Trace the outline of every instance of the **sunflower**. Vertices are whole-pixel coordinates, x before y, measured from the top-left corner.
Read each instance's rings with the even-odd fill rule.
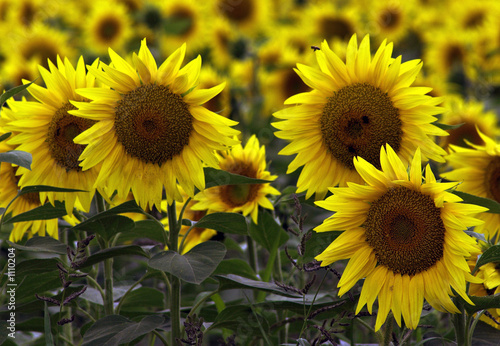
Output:
[[[475,276],[485,281],[479,284],[471,284],[469,290],[469,294],[473,296],[488,296],[500,294],[500,263],[496,262],[490,262],[480,267]],[[500,330],[500,309],[489,309],[487,310],[492,316],[481,315],[480,319],[495,328]],[[496,320],[494,322],[491,317],[492,317]]]
[[[465,148],[453,145],[449,145],[450,153],[446,158],[447,162],[453,167],[452,171],[441,174],[443,178],[456,181],[463,181],[456,189],[461,191],[481,197],[490,198],[500,203],[500,144],[480,131],[477,132],[485,145],[479,145],[468,143],[471,148]],[[490,239],[494,239],[498,234],[500,230],[500,214],[490,213],[482,213],[479,217],[485,223],[476,227],[474,231],[486,234]]]
[[[116,51],[120,52],[124,50],[127,43],[132,34],[132,20],[128,11],[124,4],[112,1],[100,2],[94,1],[89,12],[88,17],[83,26],[83,35],[85,48],[97,54],[104,54],[110,47]]]
[[[220,93],[210,100],[206,102],[205,107],[209,110],[225,117],[228,117],[231,111],[231,102],[230,88],[226,86]],[[204,89],[209,89],[218,85],[224,82],[224,81],[220,74],[213,68],[209,66],[203,66],[200,72],[199,83],[198,87]]]
[[[152,206],[161,207],[162,189],[164,185],[168,203],[181,199],[177,186],[177,181],[189,196],[193,196],[195,186],[202,191],[205,187],[203,163],[214,168],[218,166],[213,150],[222,150],[239,142],[232,138],[240,132],[230,127],[235,123],[200,106],[222,91],[224,84],[208,89],[196,89],[202,61],[199,56],[180,70],[186,49],[184,44],[158,67],[144,39],[138,54],[133,55],[133,67],[110,48],[111,65],[101,64],[102,70],[91,66],[88,71],[109,88],[89,88],[76,90],[81,95],[93,101],[89,103],[81,102],[74,103],[79,109],[69,113],[98,122],[74,139],[75,143],[88,145],[80,157],[83,161],[81,165],[84,171],[102,162],[102,167],[97,178],[96,186],[105,186],[111,191],[117,191],[118,197],[124,199],[131,189],[137,203],[142,207]]]
[[[216,17],[220,16],[226,19],[241,32],[247,36],[254,37],[265,31],[266,26],[271,22],[272,10],[272,5],[269,1],[253,0],[240,0],[236,1],[230,0],[210,0],[211,11],[208,15],[212,17]]]
[[[400,2],[375,1],[372,9],[370,12],[371,16],[368,22],[369,27],[367,31],[373,32],[377,32],[377,37],[386,38],[391,41],[396,43],[402,40],[409,33],[409,26],[411,22],[410,17],[413,13],[412,2],[410,1],[398,3]]]
[[[466,259],[470,254],[479,252],[476,241],[463,232],[467,227],[477,225],[481,221],[469,216],[486,210],[482,207],[462,203],[460,198],[447,191],[459,183],[438,183],[428,164],[425,169],[425,180],[422,184],[421,153],[418,147],[408,170],[389,144],[380,151],[381,170],[359,156],[353,160],[355,167],[367,185],[352,183],[347,187],[330,188],[333,195],[323,201],[316,202],[318,206],[337,212],[314,230],[318,232],[345,230],[328,248],[316,257],[323,267],[339,260],[350,259],[338,284],[340,297],[352,288],[360,279],[365,278],[356,311],[358,314],[365,304],[371,314],[374,301],[378,296],[378,308],[375,331],[385,322],[390,309],[400,327],[402,316],[407,327],[411,329],[417,328],[424,299],[438,311],[459,312],[450,298],[451,288],[471,305],[472,303],[466,294],[466,282],[482,282],[470,274]]]
[[[72,139],[92,126],[96,121],[81,118],[68,114],[69,110],[77,109],[70,102],[75,101],[84,101],[83,97],[75,93],[75,88],[95,87],[95,77],[86,74],[84,60],[80,58],[75,69],[67,58],[64,62],[58,57],[56,66],[49,60],[49,67],[50,71],[40,66],[39,70],[47,89],[33,84],[27,89],[37,101],[20,102],[13,101],[9,103],[12,109],[4,109],[11,119],[4,127],[7,131],[13,131],[14,135],[8,140],[10,144],[15,144],[19,145],[18,149],[32,154],[33,160],[31,170],[21,167],[17,170],[22,176],[18,182],[21,187],[33,185],[44,185],[82,190],[86,192],[40,192],[41,200],[48,199],[53,205],[56,200],[65,201],[67,213],[71,215],[75,205],[88,213],[95,190],[93,186],[98,174],[98,166],[84,172],[79,165],[79,157],[84,149],[83,145],[75,144]],[[92,66],[97,68],[97,60]]]
[[[5,91],[21,84],[23,79],[28,80],[35,81],[39,76],[38,67],[39,65],[35,58],[27,61],[18,54],[14,54],[7,57],[6,59],[0,67],[0,84]]]
[[[363,182],[353,164],[353,157],[360,156],[379,168],[379,159],[380,147],[387,143],[391,144],[406,165],[417,146],[421,147],[423,160],[431,159],[442,162],[445,151],[433,142],[429,136],[442,136],[448,133],[431,124],[441,109],[435,105],[441,101],[425,94],[431,89],[411,86],[422,65],[417,59],[401,63],[401,57],[391,60],[392,46],[383,42],[373,58],[370,57],[370,48],[368,34],[362,41],[358,50],[356,35],[353,35],[348,45],[345,65],[324,41],[316,54],[320,70],[297,63],[296,71],[305,83],[314,89],[310,92],[296,94],[285,101],[287,105],[296,105],[276,112],[273,116],[286,121],[276,122],[272,125],[280,130],[275,133],[277,137],[291,141],[279,154],[286,155],[298,154],[288,167],[287,173],[291,173],[301,166],[304,166],[297,183],[298,188],[297,192],[307,191],[306,199],[316,192],[317,199],[324,197],[328,188],[336,185],[345,186],[348,181]]]
[[[216,230],[194,227],[188,232],[190,227],[182,224],[179,234],[178,245],[179,245],[181,254],[187,253],[189,251],[198,244],[209,240],[217,234]],[[207,210],[194,210],[193,208],[198,202],[192,199],[185,205],[180,203],[176,204],[176,217],[178,219],[182,210],[184,207],[183,219],[187,219],[194,222],[198,221],[207,214]],[[161,219],[162,224],[168,232],[168,217]],[[179,189],[184,201],[188,201],[188,197],[184,192],[180,186]],[[167,201],[162,201],[162,211],[167,212]]]
[[[482,102],[471,100],[465,101],[461,96],[448,96],[444,104],[445,111],[439,121],[444,124],[453,125],[463,124],[455,129],[449,130],[450,136],[441,138],[440,144],[444,149],[449,144],[462,146],[469,142],[476,144],[481,144],[482,140],[477,131],[476,128],[489,137],[495,138],[500,134],[500,130],[495,112],[491,111],[486,111]]]
[[[274,209],[272,203],[267,199],[266,195],[280,195],[279,191],[272,187],[269,183],[260,184],[223,185],[207,189],[197,194],[194,198],[198,203],[191,208],[194,210],[208,210],[208,213],[215,212],[242,212],[245,217],[250,214],[254,223],[257,223],[258,213],[259,206],[269,209]],[[218,155],[221,169],[231,173],[242,175],[247,177],[267,180],[271,181],[275,180],[277,176],[272,175],[266,170],[265,151],[265,146],[259,147],[259,142],[256,136],[252,135],[247,142],[244,148],[240,145],[234,146],[230,151],[222,152]]]
[[[54,238],[58,238],[58,219],[51,219],[49,220],[39,220],[13,223],[14,225],[9,237],[9,241],[16,242],[21,240],[26,233],[30,239],[35,234],[43,236],[47,233]],[[19,177],[17,174],[18,166],[5,162],[0,162],[0,207],[5,208],[17,195],[19,190],[18,185]],[[33,209],[42,205],[39,193],[29,193],[20,196],[12,203],[7,212],[14,216]],[[16,146],[8,145],[5,140],[0,143],[0,152],[5,152],[16,149]],[[4,111],[8,108],[3,108],[2,113],[2,118],[9,117]],[[0,131],[2,134],[6,132],[3,128]]]
[[[222,17],[215,17],[211,26],[207,30],[207,42],[209,43],[210,53],[210,59],[211,63],[220,69],[225,70],[232,65],[232,45],[236,40],[237,36],[235,32],[232,28],[230,22],[226,19]]]

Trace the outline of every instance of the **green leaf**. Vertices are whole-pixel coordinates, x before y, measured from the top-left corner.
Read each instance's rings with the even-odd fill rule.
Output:
[[[151,308],[156,308],[164,306],[165,297],[163,293],[156,289],[149,287],[141,287],[134,290],[127,295],[121,307],[121,311],[146,311]]]
[[[229,213],[217,212],[206,215],[196,222],[195,226],[199,228],[206,228],[215,230],[220,232],[232,234],[248,235],[246,219],[243,215],[235,213]]]
[[[131,342],[139,337],[152,331],[161,326],[164,321],[163,317],[155,315],[146,316],[139,322],[134,322],[120,315],[110,315],[98,320],[88,329],[83,338],[83,342],[82,346],[101,345],[105,345],[110,346],[123,344]]]
[[[214,272],[214,275],[222,275],[233,274],[254,280],[258,280],[256,274],[247,262],[241,259],[235,258],[230,259],[226,259],[220,262],[218,266]]]
[[[12,217],[6,217],[3,223],[12,223],[29,221],[36,220],[47,220],[61,217],[67,215],[67,214],[64,202],[55,201],[55,207],[50,203],[48,203]]]
[[[461,198],[462,198],[465,203],[473,204],[477,205],[482,206],[489,209],[488,213],[495,213],[499,214],[500,212],[500,203],[488,198],[480,197],[460,191],[455,191],[452,192]]]
[[[44,295],[44,292],[50,291],[61,288],[61,283],[58,271],[53,271],[49,272],[41,273],[36,273],[25,276],[24,280],[19,283],[16,289],[16,303],[20,305],[27,302],[31,302],[35,299],[34,296],[35,294]]]
[[[34,259],[30,259],[22,261],[16,264],[16,278],[20,279],[25,276],[36,273],[41,273],[54,271],[58,271],[57,264],[62,262],[57,258],[38,258]]]
[[[468,296],[475,305],[471,305],[465,302],[461,297],[457,296],[464,304],[466,310],[471,314],[477,312],[481,310],[490,309],[500,309],[500,294],[497,295],[477,297],[475,296]]]
[[[72,230],[86,230],[90,232],[99,234],[107,241],[111,239],[114,235],[121,232],[125,233],[129,232],[134,229],[135,225],[134,221],[126,216],[120,215],[107,215],[107,216],[96,219],[91,218],[73,227]]]
[[[8,99],[17,94],[28,88],[33,82],[31,82],[26,84],[14,87],[15,88],[10,89],[1,95],[0,96],[0,107],[4,106],[3,105]]]
[[[500,262],[500,245],[495,245],[484,251],[484,252],[479,258],[474,269],[473,273],[474,273],[482,266],[488,263],[493,262]]]
[[[4,141],[5,140],[10,137],[10,136],[12,133],[13,132],[9,132],[2,134],[0,137],[0,142]]]
[[[214,277],[219,281],[220,286],[219,287],[220,290],[237,289],[254,289],[262,291],[270,292],[289,297],[303,297],[294,292],[288,291],[280,287],[273,283],[264,282],[255,280],[253,280],[236,275],[229,274],[227,275],[218,275]]]
[[[31,170],[32,157],[31,153],[26,152],[17,150],[11,150],[6,152],[0,153],[0,162],[6,162],[23,167],[29,170]]]
[[[67,245],[49,236],[45,237],[35,236],[27,241],[24,245],[22,245],[8,241],[7,241],[10,246],[21,250],[28,251],[43,252],[54,253],[64,255],[67,253]]]
[[[224,185],[252,184],[270,183],[271,181],[259,179],[251,178],[244,176],[227,172],[223,170],[219,170],[214,168],[208,167],[204,167],[205,179],[205,188]]]
[[[149,258],[149,254],[143,250],[140,246],[136,245],[123,245],[104,249],[97,252],[88,257],[84,264],[80,268],[85,268],[93,265],[102,261],[106,259],[115,257],[120,256],[139,256]]]
[[[270,253],[275,252],[278,247],[284,244],[288,240],[289,236],[283,229],[274,219],[272,215],[268,212],[264,211],[260,211],[258,217],[258,223],[257,225],[252,222],[249,229],[249,235],[258,243],[269,251]]]
[[[500,338],[500,330],[496,329],[489,325],[481,321],[475,328],[472,341],[472,345],[491,346],[498,346]]]
[[[50,314],[49,313],[48,306],[47,302],[44,302],[44,330],[46,345],[54,345],[54,341],[53,336],[51,330]]]
[[[147,238],[164,244],[165,236],[165,229],[159,221],[149,219],[147,220],[141,220],[135,222],[135,227],[131,230],[126,233],[122,233],[120,236],[120,241],[133,241],[137,239],[143,238]]]
[[[453,130],[458,128],[465,124],[463,123],[453,125],[445,124],[444,124],[437,122],[433,122],[432,125],[434,125],[441,129],[446,131],[449,130]]]
[[[169,17],[165,22],[164,29],[165,33],[169,35],[171,35],[178,36],[183,34],[190,28],[192,24],[192,19],[188,18]]]
[[[207,330],[226,328],[234,331],[238,331],[239,334],[244,334],[249,335],[256,334],[262,335],[260,325],[265,333],[269,331],[269,323],[259,314],[255,313],[250,306],[244,305],[233,305],[226,308],[219,313],[214,322]]]
[[[184,255],[178,253],[170,250],[159,253],[149,260],[149,267],[169,273],[189,283],[199,284],[211,275],[225,256],[226,250],[225,246],[221,243],[212,241],[208,241],[197,245]]]
[[[324,251],[342,232],[338,231],[324,232],[317,232],[310,230],[311,234],[311,238],[306,241],[304,254],[302,260],[299,262],[304,263],[308,263],[313,261],[315,257]]]
[[[486,242],[487,242],[487,240],[485,234],[480,233],[468,230],[464,232],[466,233],[466,234],[481,241]]]
[[[21,189],[18,194],[22,195],[30,193],[47,192],[85,192],[84,190],[72,189],[55,187],[51,186],[41,185],[35,185],[33,186],[27,186]]]

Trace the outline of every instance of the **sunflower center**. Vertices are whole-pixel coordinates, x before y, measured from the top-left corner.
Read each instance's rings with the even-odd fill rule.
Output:
[[[188,144],[193,125],[193,119],[188,107],[180,95],[171,92],[168,87],[162,85],[148,84],[139,87],[124,95],[115,108],[115,130],[118,141],[123,145],[128,154],[145,162],[161,165],[182,152],[184,146]]]
[[[261,184],[240,184],[238,185],[228,185],[220,186],[220,191],[221,200],[227,205],[231,207],[238,207],[243,205],[248,202],[255,200]],[[223,168],[228,172],[241,175],[252,178],[257,178],[257,173],[252,164],[243,162],[236,161],[229,167]]]
[[[323,140],[331,155],[349,169],[354,170],[353,157],[360,156],[380,169],[379,155],[381,146],[389,143],[394,150],[398,152],[402,137],[402,123],[399,117],[399,111],[394,106],[389,96],[378,88],[368,83],[356,83],[344,87],[335,92],[323,109],[320,121]]]
[[[390,29],[397,27],[400,21],[401,17],[399,13],[396,9],[386,9],[380,14],[379,21],[380,24],[383,28]]]
[[[334,38],[338,38],[339,39],[344,40],[350,37],[354,34],[354,30],[349,22],[340,18],[332,18],[326,17],[320,19],[319,26],[320,35],[327,40],[330,40]]]
[[[466,144],[466,141],[476,144],[481,144],[482,140],[478,133],[476,129],[476,124],[472,122],[464,122],[461,126],[457,128],[450,131],[450,135],[444,138],[448,144],[463,146]]]
[[[252,0],[240,0],[236,1],[232,0],[220,0],[218,3],[218,7],[222,15],[228,19],[232,21],[240,23],[245,21],[252,17],[254,9],[254,4]]]
[[[494,199],[495,201],[500,202],[500,157],[496,156],[488,165],[486,169],[485,179],[485,183],[488,191],[491,196],[490,198]]]
[[[412,276],[428,269],[443,257],[444,239],[446,230],[441,217],[440,209],[436,207],[432,198],[419,192],[401,186],[390,189],[378,199],[371,204],[364,227],[366,231],[366,240],[371,247],[373,247],[379,264],[385,266],[395,273]]]
[[[48,64],[48,60],[55,62],[58,54],[59,54],[57,47],[51,42],[47,40],[43,39],[34,39],[29,42],[29,45],[22,49],[22,55],[26,60],[30,60],[34,58],[39,59],[39,64],[47,69],[49,68]]]
[[[48,143],[50,154],[57,164],[66,169],[67,172],[73,170],[78,172],[81,171],[79,158],[86,146],[74,143],[73,139],[81,133],[91,127],[95,121],[74,116],[67,111],[77,109],[72,104],[66,103],[56,111],[52,119],[47,132],[46,142]]]
[[[296,94],[309,91],[310,89],[302,80],[297,73],[294,72],[292,68],[288,68],[281,79],[282,81],[282,91],[284,99],[286,99]]]
[[[450,45],[446,50],[444,56],[444,60],[446,64],[446,66],[450,68],[461,63],[462,63],[463,60],[465,55],[461,47],[457,45]]]
[[[468,16],[464,24],[465,28],[474,29],[478,27],[484,23],[485,17],[484,13],[482,12],[474,12],[476,13],[472,13],[469,17]]]
[[[101,20],[97,28],[96,32],[97,32],[99,37],[104,41],[108,42],[113,40],[118,34],[119,33],[121,28],[121,24],[116,18],[112,17],[108,17]]]

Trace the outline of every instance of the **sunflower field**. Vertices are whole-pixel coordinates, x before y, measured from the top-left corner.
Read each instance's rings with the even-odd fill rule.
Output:
[[[500,345],[500,3],[496,0],[206,0],[117,0],[95,1],[57,0],[0,0],[0,269],[0,344],[5,345],[395,345]]]

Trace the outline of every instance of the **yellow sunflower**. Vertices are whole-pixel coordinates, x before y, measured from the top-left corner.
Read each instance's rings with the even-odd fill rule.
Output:
[[[197,194],[194,198],[197,202],[192,208],[194,210],[208,210],[208,213],[215,212],[241,212],[245,216],[250,214],[254,223],[257,223],[258,213],[259,206],[269,209],[274,209],[272,203],[268,200],[267,195],[280,195],[279,191],[272,187],[268,182],[264,184],[252,184],[230,185],[218,186],[207,189]],[[252,135],[247,142],[244,148],[240,145],[234,146],[230,151],[222,152],[218,155],[221,169],[231,173],[237,174],[253,178],[262,179],[272,181],[278,177],[269,173],[266,169],[265,150],[264,146],[259,147],[259,142],[256,136]]]
[[[296,105],[276,112],[273,116],[286,121],[276,122],[272,125],[280,130],[275,133],[277,137],[291,141],[279,154],[286,155],[298,154],[289,165],[287,173],[291,173],[301,166],[304,166],[297,183],[298,188],[297,192],[307,191],[306,199],[316,192],[317,199],[324,197],[328,188],[336,185],[345,186],[348,181],[363,182],[360,176],[354,168],[353,157],[360,156],[379,168],[380,147],[387,143],[391,144],[406,165],[417,146],[421,147],[423,160],[443,161],[445,151],[433,142],[430,137],[448,135],[444,131],[431,124],[436,119],[433,115],[440,113],[440,108],[435,106],[441,101],[426,94],[431,88],[411,86],[422,65],[417,59],[401,63],[401,56],[391,60],[392,45],[383,42],[373,58],[370,55],[370,47],[368,34],[362,41],[358,50],[356,35],[354,35],[348,45],[345,64],[324,41],[316,54],[320,70],[298,63],[296,71],[305,83],[314,89],[310,92],[296,94],[285,101],[285,105]]]
[[[116,51],[120,52],[124,51],[125,46],[132,35],[132,19],[125,5],[114,1],[108,1],[102,2],[98,1],[94,1],[88,15],[88,18],[82,23],[84,42],[85,48],[97,54],[103,54],[107,52],[108,48],[112,48]]]
[[[453,145],[449,145],[450,153],[446,158],[447,162],[453,167],[452,171],[441,174],[442,178],[462,182],[456,189],[461,191],[481,197],[490,198],[500,203],[500,144],[480,131],[477,132],[485,145],[479,145],[468,143],[472,148],[465,148]],[[492,239],[497,236],[500,230],[500,214],[490,213],[482,213],[479,217],[485,223],[476,227],[474,231],[486,234],[488,238]]]
[[[181,199],[177,186],[177,181],[189,196],[193,196],[195,186],[202,191],[205,186],[203,163],[213,167],[219,166],[213,150],[223,150],[239,142],[232,138],[240,132],[230,127],[237,123],[205,109],[202,105],[223,90],[224,84],[208,89],[196,89],[202,61],[199,56],[181,69],[186,49],[184,44],[177,50],[159,67],[143,39],[138,55],[134,53],[132,66],[110,48],[111,65],[101,64],[102,70],[91,66],[88,71],[109,88],[89,88],[76,90],[81,95],[93,101],[89,103],[81,102],[74,103],[79,109],[69,113],[98,122],[74,139],[75,143],[88,145],[80,157],[83,161],[81,165],[84,171],[102,162],[96,185],[106,186],[110,192],[116,190],[119,198],[126,198],[131,189],[137,203],[142,207],[152,206],[161,207],[162,188],[165,187],[168,204]]]
[[[30,239],[35,234],[43,236],[47,233],[54,238],[58,239],[58,219],[51,219],[49,220],[39,220],[15,223],[9,237],[9,241],[16,242],[21,240],[26,233]],[[0,162],[0,207],[4,208],[17,196],[19,188],[18,185],[19,177],[17,174],[18,166],[5,162]],[[40,197],[38,193],[30,193],[23,195],[16,199],[7,211],[7,214],[11,213],[14,216],[26,212],[42,205],[40,201]],[[0,144],[0,152],[5,152],[11,150],[17,149],[16,147],[8,144],[4,140]],[[6,108],[2,109],[2,118],[6,117],[5,112]],[[2,129],[0,131],[2,134],[8,132]]]
[[[210,100],[206,102],[205,107],[209,110],[225,117],[228,117],[231,111],[231,100],[230,89],[227,85],[220,93]],[[224,82],[223,78],[221,76],[215,69],[210,66],[203,66],[200,72],[199,83],[198,87],[204,89],[209,89],[218,85]]]
[[[383,39],[387,39],[392,42],[397,43],[403,39],[408,34],[411,21],[410,17],[413,15],[413,7],[411,1],[401,2],[375,1],[373,3],[373,7],[370,12],[370,17],[367,26],[367,31],[371,32],[375,32],[377,37]]]
[[[192,248],[201,243],[209,240],[217,234],[216,230],[194,227],[187,233],[190,227],[188,226],[182,225],[179,233],[178,246],[181,254],[188,253]],[[183,218],[196,222],[198,221],[207,214],[207,210],[194,210],[193,208],[198,202],[192,199],[188,203],[186,207],[181,203],[176,204],[176,218],[178,219],[183,208],[184,209]],[[168,232],[168,217],[160,220]],[[185,202],[189,198],[184,192],[181,187],[178,187]],[[168,207],[167,205],[167,201],[162,201],[162,211],[167,212]]]
[[[495,111],[486,111],[484,103],[473,100],[465,100],[459,96],[448,96],[445,101],[444,106],[446,110],[439,121],[444,124],[453,125],[463,124],[458,128],[449,130],[450,136],[441,138],[440,145],[444,148],[450,144],[462,146],[469,142],[476,144],[481,144],[482,140],[477,131],[476,128],[490,138],[494,138],[500,135],[500,129]]]
[[[211,11],[208,15],[211,17],[216,17],[220,16],[226,19],[241,32],[251,37],[254,37],[263,32],[265,28],[271,21],[272,11],[271,12],[272,5],[269,1],[257,0],[240,0],[236,1],[232,0],[210,0]]]
[[[496,262],[490,262],[480,267],[476,274],[476,278],[477,277],[485,282],[478,284],[471,284],[469,290],[469,294],[473,296],[487,296],[496,295],[500,294],[500,263]],[[500,309],[488,309],[488,311],[495,320],[494,322],[490,317],[483,314],[480,319],[495,328],[500,330]]]
[[[365,304],[371,314],[374,301],[378,296],[378,308],[375,330],[380,329],[391,309],[399,327],[403,318],[406,326],[411,329],[417,328],[421,313],[424,299],[437,310],[459,313],[449,296],[451,288],[465,300],[473,305],[466,293],[466,282],[482,282],[471,275],[466,259],[470,254],[479,252],[476,241],[464,232],[467,228],[482,222],[468,215],[487,210],[482,207],[462,203],[460,198],[447,191],[459,183],[438,183],[428,164],[425,169],[425,177],[422,183],[421,151],[417,148],[409,170],[388,143],[380,152],[381,171],[362,158],[353,159],[355,167],[367,185],[349,183],[349,187],[331,188],[332,196],[315,204],[336,213],[314,229],[318,232],[333,231],[345,231],[315,258],[324,266],[339,260],[350,259],[338,284],[340,296],[346,293],[361,279],[365,278],[356,311],[357,314]]]

